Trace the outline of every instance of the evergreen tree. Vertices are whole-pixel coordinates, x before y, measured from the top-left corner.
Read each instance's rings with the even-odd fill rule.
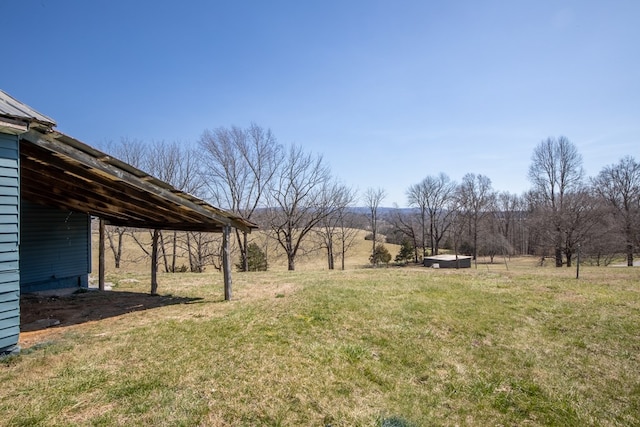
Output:
[[[248,271],[267,271],[268,266],[266,254],[264,252],[257,244],[252,242],[248,244],[247,251]],[[239,271],[245,271],[242,256],[236,266]]]
[[[396,262],[401,262],[405,263],[408,262],[414,258],[414,248],[410,241],[406,239],[404,239],[401,244],[401,247],[399,252],[396,256],[394,260]]]
[[[375,266],[381,263],[385,264],[389,263],[392,257],[387,248],[382,244],[378,244],[373,253],[369,258],[371,263]]]

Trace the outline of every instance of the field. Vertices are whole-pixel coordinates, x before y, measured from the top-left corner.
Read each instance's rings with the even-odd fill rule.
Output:
[[[29,301],[45,316],[48,303],[53,311],[63,302],[76,308],[76,317],[63,318],[61,326],[22,333],[23,353],[0,361],[0,408],[2,425],[16,425],[293,426],[554,425],[563,426],[604,425],[640,425],[640,268],[582,267],[577,281],[574,270],[537,267],[537,259],[525,258],[463,270],[428,269],[419,267],[350,268],[343,272],[314,269],[233,274],[234,301],[224,302],[220,272],[160,274],[160,297],[147,296],[149,273],[109,269],[107,280],[113,283],[113,291],[80,293],[64,299]]]

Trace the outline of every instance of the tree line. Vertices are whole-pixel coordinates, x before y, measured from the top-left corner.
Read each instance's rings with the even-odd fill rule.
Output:
[[[597,264],[606,264],[622,253],[631,266],[639,245],[640,205],[640,166],[632,156],[622,157],[618,163],[604,167],[596,177],[586,177],[578,149],[566,137],[548,138],[540,142],[533,151],[528,176],[533,187],[522,195],[494,191],[488,176],[468,172],[458,184],[443,172],[427,176],[420,182],[409,186],[406,193],[409,209],[380,210],[387,192],[382,188],[368,188],[362,195],[335,177],[321,155],[306,151],[301,145],[281,145],[269,129],[253,124],[245,128],[233,126],[204,131],[195,146],[173,142],[146,142],[126,138],[105,145],[105,151],[191,194],[258,224],[266,237],[260,240],[236,229],[234,246],[240,271],[268,268],[268,245],[274,244],[286,255],[288,270],[294,270],[299,257],[309,252],[323,251],[329,269],[333,269],[337,260],[343,270],[346,253],[353,247],[357,229],[368,229],[372,243],[372,263],[377,263],[381,243],[386,241],[403,245],[402,258],[416,262],[429,255],[435,255],[445,248],[456,253],[491,257],[524,254],[553,258],[556,266],[570,266],[578,251]],[[162,232],[159,239],[160,257],[165,271],[203,271],[206,265],[219,269],[221,264],[220,237],[209,233]],[[107,235],[117,266],[122,256],[122,238],[130,234],[145,252],[139,231],[109,227]],[[189,266],[176,266],[178,248],[188,255]],[[256,253],[264,260],[256,264]]]
[[[563,136],[556,138],[550,137],[540,142],[533,151],[528,174],[532,187],[522,195],[493,191],[489,177],[470,173],[465,175],[459,185],[443,173],[427,177],[419,183],[410,186],[407,192],[409,204],[415,211],[397,211],[391,223],[416,249],[414,256],[418,260],[418,247],[422,250],[421,255],[437,254],[444,243],[449,249],[471,255],[476,259],[479,254],[491,257],[524,254],[552,258],[556,266],[571,266],[578,251],[596,265],[607,264],[622,253],[631,267],[639,246],[640,206],[640,165],[632,156],[623,156],[618,163],[606,166],[594,177],[585,177],[582,158],[575,145]]]

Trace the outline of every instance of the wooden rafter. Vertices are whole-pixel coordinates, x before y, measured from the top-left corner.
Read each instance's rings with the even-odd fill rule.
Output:
[[[256,225],[212,206],[201,200],[182,192],[147,174],[65,135],[54,133],[46,135],[36,131],[30,131],[22,136],[21,149],[22,190],[24,197],[35,202],[87,213],[101,217],[111,224],[134,227],[219,232],[228,226],[250,232]]]

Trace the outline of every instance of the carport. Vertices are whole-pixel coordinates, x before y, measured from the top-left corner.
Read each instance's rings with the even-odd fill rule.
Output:
[[[152,253],[157,254],[157,230],[174,230],[223,233],[223,267],[225,287],[225,299],[231,299],[231,266],[229,258],[229,237],[231,228],[237,228],[248,233],[257,226],[237,216],[208,204],[202,200],[176,189],[170,185],[128,164],[95,149],[63,133],[52,131],[43,133],[34,129],[20,136],[20,157],[21,197],[31,202],[95,216],[101,218],[101,235],[104,236],[104,224],[136,228],[155,229]],[[104,284],[104,271],[101,267],[99,274],[99,282]],[[155,271],[152,267],[152,282],[155,281]],[[157,259],[152,259],[152,265],[157,265]],[[99,248],[104,248],[103,237]],[[102,267],[105,257],[100,256]]]
[[[79,263],[86,262],[86,252],[90,252],[90,216],[99,217],[101,231],[99,283],[104,284],[104,224],[155,230],[152,246],[152,294],[156,284],[157,246],[158,229],[223,233],[223,266],[225,299],[231,299],[230,231],[233,227],[249,233],[258,226],[182,191],[134,167],[54,129],[57,123],[0,90],[0,352],[17,343],[19,323],[19,298],[25,277],[36,273],[40,267],[28,264],[53,254],[60,260],[60,252],[72,247],[81,254]],[[77,277],[68,278],[49,270],[45,276],[54,286],[61,286],[71,281],[81,287],[86,281],[82,274],[74,273]],[[53,227],[56,220],[64,225],[50,232],[59,239],[62,233],[65,245],[51,246],[36,240],[41,230],[46,234]],[[72,264],[76,255],[71,252],[65,261]],[[38,232],[27,229],[33,224],[37,225]],[[40,286],[46,286],[46,280],[41,280]],[[23,224],[22,217],[31,222]]]

